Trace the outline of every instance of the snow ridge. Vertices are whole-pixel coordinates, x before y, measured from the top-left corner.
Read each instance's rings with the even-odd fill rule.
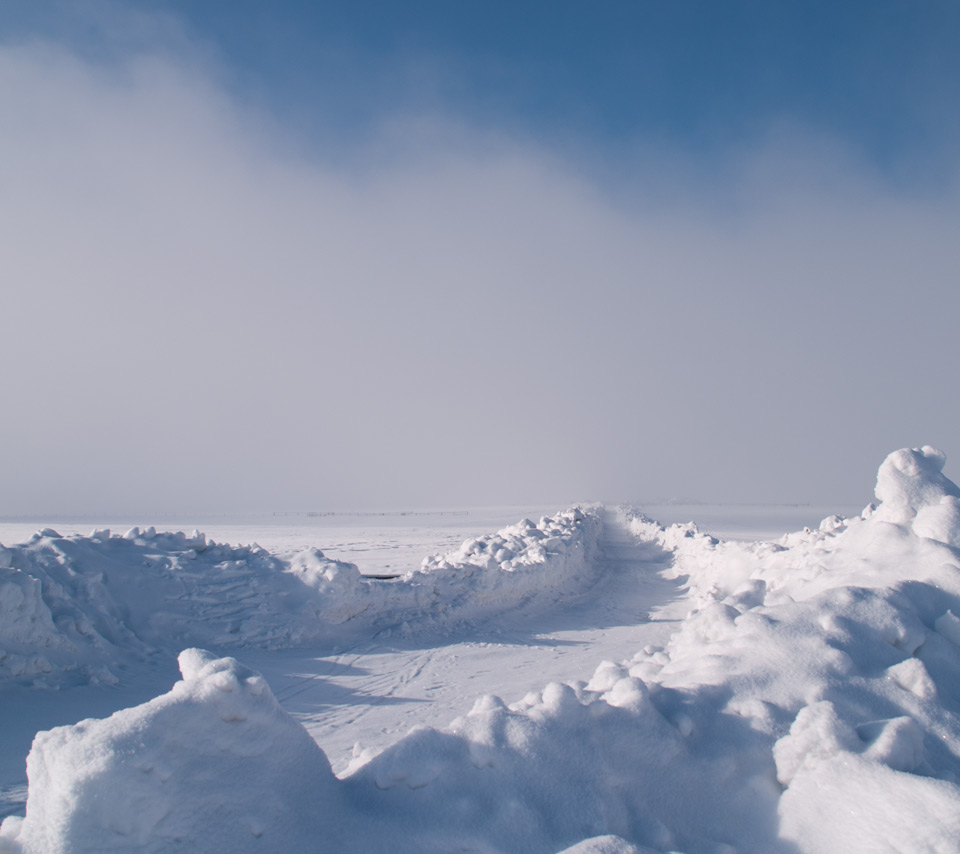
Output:
[[[0,549],[0,680],[43,687],[80,682],[116,683],[118,669],[133,659],[159,654],[169,655],[189,646],[226,650],[251,645],[272,649],[343,643],[354,637],[380,632],[444,631],[459,623],[523,605],[545,607],[595,581],[597,544],[602,525],[597,509],[574,509],[541,519],[537,525],[526,519],[493,535],[469,540],[453,553],[426,558],[421,569],[391,581],[365,579],[355,565],[330,559],[315,547],[291,554],[272,554],[257,546],[231,546],[209,542],[203,534],[166,533],[133,528],[122,536],[98,529],[87,537],[64,537],[46,528],[24,544]]]

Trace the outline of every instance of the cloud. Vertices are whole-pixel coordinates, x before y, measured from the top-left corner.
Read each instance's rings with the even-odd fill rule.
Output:
[[[787,126],[724,159],[713,178],[692,180],[682,160],[651,148],[625,169],[620,190],[597,178],[596,162],[572,160],[534,142],[441,116],[394,117],[348,159],[314,150],[226,92],[215,70],[175,53],[136,53],[114,63],[94,63],[53,44],[0,47],[0,251],[4,260],[3,418],[0,422],[0,513],[135,512],[504,503],[681,494],[727,500],[867,500],[875,464],[892,447],[929,441],[960,450],[953,392],[957,195],[953,188],[933,197],[890,190],[836,143]]]

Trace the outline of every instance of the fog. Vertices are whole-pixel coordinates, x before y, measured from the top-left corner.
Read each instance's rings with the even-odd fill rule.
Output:
[[[670,498],[739,502],[867,502],[878,462],[895,447],[932,443],[960,458],[960,403],[955,392],[960,208],[956,187],[890,187],[836,139],[786,122],[770,126],[694,180],[678,154],[640,145],[619,183],[596,178],[610,168],[452,115],[393,115],[349,157],[316,148],[221,88],[214,68],[160,52],[97,65],[52,44],[0,47],[0,313],[0,515],[269,511]]]

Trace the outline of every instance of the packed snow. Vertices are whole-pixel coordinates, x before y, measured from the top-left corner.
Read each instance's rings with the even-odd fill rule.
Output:
[[[629,508],[582,507],[475,539],[393,580],[365,579],[354,565],[327,558],[316,549],[287,553],[212,544],[203,536],[140,531],[61,538],[52,530],[0,551],[0,690],[19,697],[56,688],[66,704],[74,691],[115,692],[151,662],[179,654],[181,679],[166,693],[112,715],[38,733],[27,759],[26,815],[7,817],[0,828],[0,853],[19,854],[198,851],[533,852],[575,854],[766,852],[958,852],[960,836],[960,489],[943,474],[945,455],[925,447],[894,452],[880,466],[873,503],[860,513],[762,542],[719,540],[686,523],[664,526]],[[276,697],[262,674],[240,660],[277,661],[283,650],[355,650],[372,638],[397,640],[396,655],[417,651],[417,674],[450,647],[485,630],[515,640],[485,647],[489,688],[445,725],[419,726],[375,749],[360,749],[336,774],[329,757],[334,734],[301,712],[284,687]],[[586,622],[594,625],[577,655],[597,654],[591,674],[559,673],[531,648],[570,625],[586,638]]]

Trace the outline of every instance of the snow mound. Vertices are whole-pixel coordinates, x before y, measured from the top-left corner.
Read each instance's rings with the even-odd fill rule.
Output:
[[[688,524],[663,528],[640,515],[625,511],[626,522],[636,534],[674,552],[674,574],[686,577],[695,607],[664,650],[649,650],[636,656],[628,672],[657,683],[661,690],[693,691],[713,722],[729,714],[741,717],[768,747],[783,794],[778,805],[781,837],[806,852],[955,851],[960,832],[960,623],[960,567],[955,524],[941,508],[953,506],[959,489],[941,473],[945,455],[927,447],[891,453],[880,469],[876,494],[881,504],[852,519],[826,518],[819,528],[785,535],[780,543],[719,542]]]
[[[413,607],[434,615],[459,611],[472,616],[490,614],[534,600],[553,605],[564,596],[580,592],[598,579],[598,545],[602,524],[599,508],[590,509],[576,508],[540,520],[536,525],[527,518],[494,534],[467,540],[456,551],[426,558],[419,570],[402,579],[420,592]]]
[[[585,840],[559,853],[562,854],[656,854],[653,849],[645,847],[639,847],[629,843],[621,838],[613,835],[605,835]]]
[[[881,504],[877,512],[877,519],[897,524],[910,525],[917,535],[960,547],[960,488],[941,474],[946,458],[945,454],[929,446],[918,449],[902,449],[889,455],[878,471],[876,495]]]
[[[574,509],[541,519],[537,526],[527,520],[492,535],[467,541],[456,553],[426,559],[421,569],[389,582],[365,578],[355,565],[330,559],[316,548],[274,555],[255,545],[237,547],[209,542],[203,534],[165,533],[134,528],[120,536],[101,529],[86,537],[62,537],[51,529],[42,530],[25,544],[0,549],[0,680],[43,687],[80,682],[116,683],[121,668],[130,661],[157,654],[168,655],[189,646],[226,650],[252,645],[269,649],[331,645],[379,632],[443,631],[456,624],[524,605],[545,606],[594,582],[598,571],[595,559],[601,522],[597,510]]]
[[[772,850],[770,828],[753,820],[758,801],[774,811],[778,788],[755,773],[756,757],[748,753],[736,760],[707,751],[691,752],[686,736],[651,699],[650,689],[640,679],[606,670],[595,686],[554,683],[510,706],[487,696],[444,731],[420,727],[343,780],[336,780],[322,751],[300,725],[280,710],[261,676],[232,660],[189,649],[179,656],[184,678],[170,692],[139,707],[38,735],[28,759],[29,792],[25,819],[7,818],[0,829],[0,851],[18,854],[88,854],[111,851],[165,852],[177,848],[214,854],[314,850],[386,852],[527,851],[548,854],[577,844],[575,851],[620,854],[672,849],[707,851],[730,821],[738,821],[750,830],[740,836],[756,850]],[[754,781],[751,788],[734,785],[744,775]],[[692,800],[700,805],[694,813],[684,806]]]
[[[338,811],[336,782],[325,756],[301,725],[281,710],[262,677],[230,658],[221,658],[197,649],[187,649],[178,657],[183,677],[170,692],[143,705],[118,712],[105,720],[89,720],[38,734],[28,758],[29,796],[25,820],[6,819],[1,832],[9,847],[30,854],[102,854],[109,851],[164,852],[179,848],[194,851],[304,851],[304,841],[329,836],[331,821]]]
[[[134,528],[120,536],[100,529],[87,536],[62,537],[51,528],[39,532],[25,544],[5,548],[5,566],[0,567],[0,680],[43,686],[85,682],[116,683],[118,669],[133,659],[194,645],[221,648],[251,643],[270,648],[292,646],[323,636],[324,629],[346,618],[337,595],[349,575],[358,588],[364,584],[355,566],[327,559],[315,550],[287,561],[256,546],[231,547],[208,542],[203,534],[158,533],[152,528]]]
[[[921,448],[901,449],[888,455],[878,472],[875,494],[882,506],[879,518],[896,523],[908,523],[924,507],[938,503],[945,497],[959,497],[960,493],[956,485],[942,474],[946,459],[944,453],[928,445]]]

